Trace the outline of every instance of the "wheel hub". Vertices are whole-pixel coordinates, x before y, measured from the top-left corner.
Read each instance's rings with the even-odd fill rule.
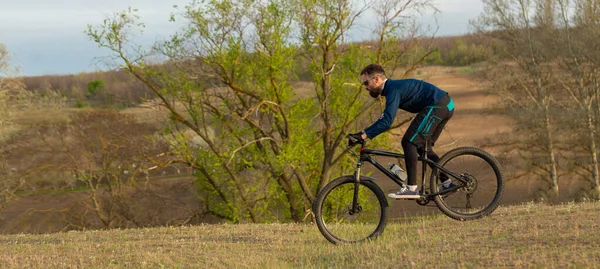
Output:
[[[352,215],[360,213],[362,210],[362,206],[359,204],[357,204],[356,211],[353,211],[352,208],[351,204],[350,207],[349,205],[347,211],[348,215],[352,216]]]
[[[466,182],[465,186],[459,189],[462,192],[468,194],[474,193],[477,188],[478,184],[476,177],[468,173],[465,173],[461,175],[462,177]]]

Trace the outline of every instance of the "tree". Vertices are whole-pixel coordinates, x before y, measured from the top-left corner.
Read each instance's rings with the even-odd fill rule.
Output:
[[[92,98],[104,92],[105,88],[105,84],[103,80],[93,80],[95,81],[90,81],[88,84],[88,93],[90,97],[91,98]]]
[[[155,210],[169,206],[167,199],[152,194],[152,182],[141,182],[156,167],[146,158],[165,151],[166,144],[152,141],[149,137],[159,128],[152,124],[138,122],[132,115],[110,110],[79,110],[72,113],[67,120],[54,122],[43,122],[20,132],[19,140],[12,141],[20,144],[10,153],[19,156],[34,152],[35,158],[29,158],[26,163],[36,167],[39,172],[35,178],[27,178],[29,186],[38,183],[43,175],[49,174],[47,181],[55,186],[61,181],[66,183],[58,189],[78,187],[83,189],[73,193],[79,199],[72,199],[62,203],[56,202],[62,206],[44,212],[48,220],[47,227],[56,226],[63,230],[80,229],[99,229],[141,227],[164,224],[154,211],[150,213],[138,209],[156,202],[163,205],[156,206]],[[28,226],[29,216],[42,213],[32,209],[18,217],[22,226]],[[152,196],[154,201],[150,202],[143,198]],[[169,219],[170,224],[181,220]],[[189,213],[196,216],[199,212]]]
[[[589,188],[583,190],[582,196],[600,200],[600,165],[598,155],[598,121],[600,89],[599,81],[600,59],[596,54],[596,49],[599,45],[600,31],[597,18],[600,14],[600,10],[597,1],[574,1],[575,6],[571,6],[571,1],[565,0],[558,0],[556,4],[559,8],[557,23],[560,27],[559,36],[555,45],[561,49],[557,50],[557,63],[565,74],[561,84],[568,93],[571,100],[569,107],[574,103],[575,111],[574,116],[570,120],[577,124],[575,128],[582,131],[574,134],[582,143],[576,143],[570,150],[583,148],[582,158],[576,158],[576,164],[580,168],[579,172],[583,172],[582,178],[590,184]]]
[[[550,187],[542,191],[554,197],[558,196],[558,177],[567,175],[583,180],[584,186],[576,198],[587,198],[600,199],[600,163],[598,159],[599,93],[598,73],[600,66],[600,59],[596,51],[599,46],[600,32],[598,25],[598,2],[591,0],[575,0],[501,1],[486,1],[486,13],[481,16],[479,22],[480,30],[496,40],[496,51],[505,53],[494,65],[500,69],[490,68],[490,77],[496,91],[515,113],[519,130],[526,130],[529,135],[521,135],[517,148],[522,149],[522,156],[535,166],[529,172],[539,172]],[[559,166],[559,159],[565,160],[563,165]]]
[[[479,31],[493,39],[492,45],[496,58],[489,67],[488,76],[494,91],[513,113],[518,121],[519,137],[520,141],[515,144],[520,155],[529,161],[530,166],[527,174],[531,173],[538,174],[543,181],[547,183],[547,188],[542,191],[542,195],[557,198],[559,193],[558,182],[558,165],[553,112],[556,107],[553,103],[553,91],[557,90],[557,80],[552,65],[552,46],[547,42],[553,35],[554,8],[548,1],[542,0],[537,1],[517,0],[484,0],[484,11],[475,23]],[[535,13],[536,2],[538,11],[544,11]]]
[[[285,220],[303,221],[317,191],[338,172],[346,161],[340,149],[347,131],[365,127],[357,124],[366,115],[370,116],[375,102],[366,102],[364,94],[360,95],[360,84],[354,83],[361,68],[373,58],[364,45],[347,43],[345,39],[355,20],[368,6],[357,9],[353,8],[350,1],[235,1],[222,0],[203,3],[196,1],[180,10],[180,17],[188,25],[168,41],[153,48],[165,58],[170,67],[145,64],[144,52],[128,43],[132,30],[141,27],[133,9],[112,16],[102,25],[88,28],[88,36],[101,47],[109,48],[122,62],[124,68],[154,92],[159,103],[169,111],[172,121],[164,136],[171,146],[170,153],[151,160],[162,167],[174,163],[184,163],[196,170],[197,184],[204,194],[202,198],[211,213],[231,222]],[[303,72],[302,68],[307,68],[311,74],[316,95],[300,96],[294,88],[298,83],[296,75]],[[308,66],[295,65],[300,57],[307,60]],[[398,12],[392,21],[398,24],[404,13]],[[413,71],[422,57],[408,67]],[[390,68],[398,65],[398,61],[390,61]],[[396,59],[391,51],[388,59]],[[402,1],[386,1],[398,4]]]
[[[346,41],[347,33],[354,25],[356,19],[367,10],[366,6],[354,9],[351,1],[298,1],[297,18],[301,31],[302,55],[310,62],[309,69],[313,76],[318,103],[319,131],[322,148],[321,168],[317,191],[324,187],[332,177],[333,169],[344,156],[344,151],[338,150],[346,134],[359,128],[364,128],[367,123],[357,124],[361,117],[372,113],[372,109],[377,102],[367,102],[361,92],[361,84],[346,85],[348,81],[354,81],[362,68],[370,63],[378,63],[385,67],[389,75],[393,75],[401,65],[407,68],[402,77],[406,77],[434,51],[430,48],[418,57],[408,60],[402,58],[409,52],[418,47],[419,28],[415,21],[414,13],[434,9],[429,1],[408,1],[386,0],[373,2],[373,7],[378,23],[373,30],[375,42],[368,44],[353,44]],[[379,142],[385,141],[380,138]]]

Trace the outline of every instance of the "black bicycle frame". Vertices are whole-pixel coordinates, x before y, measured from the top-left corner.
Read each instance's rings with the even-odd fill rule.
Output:
[[[360,155],[355,174],[355,178],[357,182],[360,180],[360,174],[362,162],[369,162],[380,171],[393,181],[400,186],[404,186],[399,178],[392,172],[385,168],[370,156],[380,156],[398,158],[404,159],[405,157],[403,154],[379,150],[368,149],[364,148],[364,142],[360,150]],[[427,145],[426,143],[423,157],[417,158],[421,162],[423,167],[421,181],[422,181],[420,194],[424,194],[425,176],[427,169],[427,165],[430,165],[451,177],[463,183],[464,184],[457,184],[457,186],[452,188],[446,189],[440,192],[425,195],[426,198],[430,198],[437,195],[442,195],[457,190],[465,185],[467,181],[460,176],[445,168],[440,166],[438,163],[427,158]],[[355,196],[359,195],[357,191],[358,186],[356,186]],[[353,203],[353,212],[356,208],[355,207],[356,203]]]

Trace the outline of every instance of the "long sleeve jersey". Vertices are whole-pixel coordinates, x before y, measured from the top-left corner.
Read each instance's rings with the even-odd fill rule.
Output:
[[[384,84],[383,90],[381,94],[386,97],[386,106],[382,116],[364,131],[368,138],[373,138],[391,127],[398,109],[401,109],[413,113],[417,113],[429,106],[435,105],[444,96],[448,93],[431,84],[421,80],[413,79],[409,79],[395,80],[387,79]]]

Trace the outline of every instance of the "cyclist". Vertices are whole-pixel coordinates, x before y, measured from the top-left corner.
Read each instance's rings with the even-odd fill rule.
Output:
[[[388,79],[382,66],[375,64],[370,64],[363,69],[360,74],[363,85],[372,97],[376,98],[381,95],[386,98],[386,106],[381,117],[365,130],[351,135],[355,139],[361,141],[368,138],[372,139],[391,127],[398,109],[417,114],[406,131],[401,141],[404,152],[407,176],[407,185],[395,193],[390,193],[388,197],[396,199],[418,199],[420,196],[417,190],[417,170],[418,154],[423,156],[423,149],[425,145],[425,140],[429,139],[431,148],[437,140],[443,128],[454,113],[454,102],[446,92],[431,84],[421,80],[413,79],[406,79],[396,80]],[[440,191],[455,186],[446,174],[440,173]],[[439,156],[431,149],[426,156],[433,161],[439,162]]]

